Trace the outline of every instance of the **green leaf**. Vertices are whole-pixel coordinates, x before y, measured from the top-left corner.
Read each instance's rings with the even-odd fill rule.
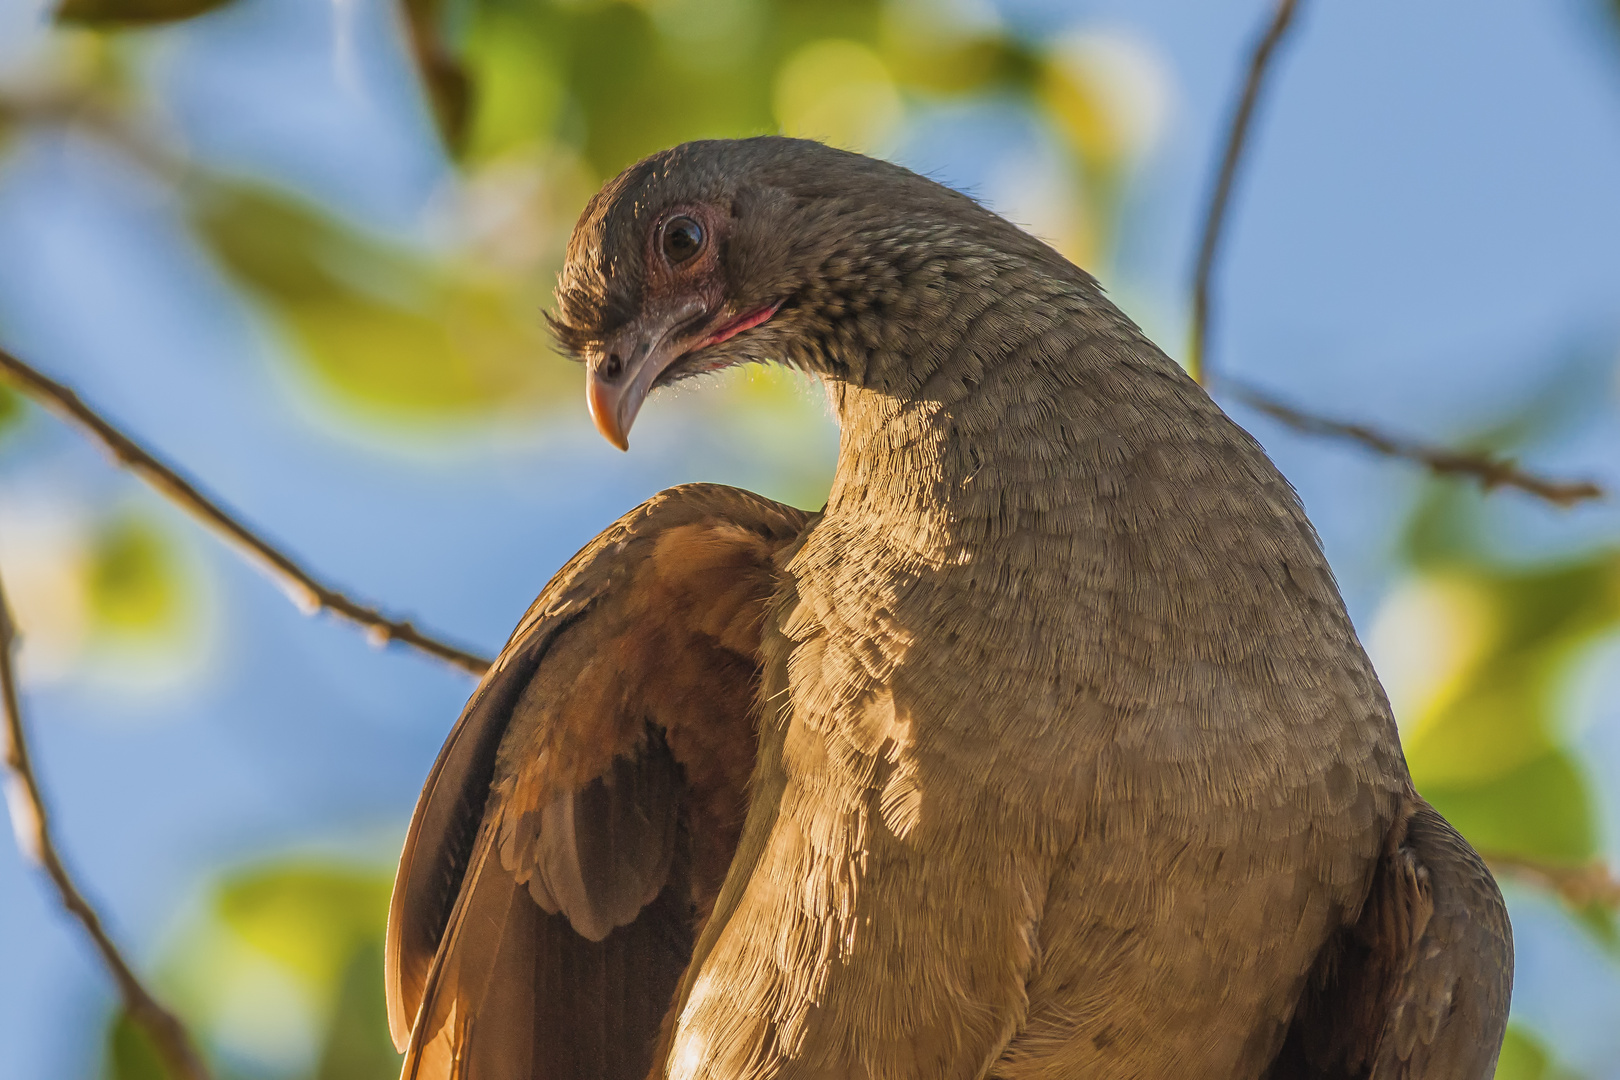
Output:
[[[576,145],[599,176],[609,176],[644,155],[688,139],[763,134],[778,130],[772,108],[773,84],[785,60],[822,38],[848,40],[870,48],[881,47],[883,5],[873,0],[662,0],[646,4],[557,1],[481,5],[468,35],[467,62],[482,93],[473,124],[474,156],[490,155],[517,141],[540,140]],[[524,111],[516,91],[527,72],[546,89],[523,123],[514,123]]]
[[[18,394],[5,385],[0,385],[0,437],[20,426],[27,413],[25,400]]]
[[[125,1011],[121,1009],[115,1013],[106,1038],[105,1076],[110,1080],[171,1080],[159,1053],[145,1030],[133,1021]]]
[[[1524,685],[1509,672],[1506,678],[1467,695],[1405,741],[1410,766],[1420,790],[1442,785],[1477,785],[1506,774],[1556,747],[1545,712],[1524,700]]]
[[[380,940],[386,920],[390,883],[386,878],[340,866],[292,862],[256,868],[227,881],[220,890],[217,909],[223,921],[247,943],[317,988],[335,987],[359,944],[373,938]]]
[[[399,1076],[403,1058],[394,1048],[389,1032],[383,986],[384,964],[382,941],[380,937],[368,941],[355,951],[343,975],[314,1080],[394,1080]]]
[[[88,593],[98,629],[121,635],[142,635],[171,628],[183,612],[183,594],[181,572],[167,538],[152,523],[137,515],[123,513],[105,522],[94,535],[90,555]]]
[[[1582,864],[1594,855],[1597,845],[1595,817],[1596,805],[1588,780],[1569,750],[1555,749],[1531,760],[1508,773],[1478,785],[1419,784],[1422,795],[1478,849],[1490,855],[1522,856],[1572,865]]]
[[[1474,564],[1483,561],[1481,513],[1485,496],[1476,485],[1440,478],[1429,478],[1422,497],[1405,526],[1402,542],[1405,557],[1416,567],[1426,569],[1458,563]]]
[[[230,0],[64,0],[55,10],[55,20],[59,23],[105,28],[123,28],[159,25],[188,19],[223,7]]]
[[[929,41],[916,34],[885,34],[883,54],[885,60],[903,83],[922,92],[951,96],[1002,91],[1029,94],[1041,76],[1040,59],[1022,43],[997,35],[954,36],[943,41]]]
[[[1483,852],[1575,864],[1592,857],[1597,844],[1596,799],[1574,751],[1566,746],[1564,691],[1590,649],[1620,622],[1620,552],[1600,551],[1581,559],[1530,567],[1493,565],[1481,549],[1477,521],[1463,509],[1477,501],[1477,496],[1440,495],[1421,510],[1411,534],[1427,534],[1423,564],[1427,572],[1459,582],[1481,600],[1480,615],[1469,624],[1486,642],[1470,660],[1460,681],[1432,714],[1412,717],[1402,741],[1418,789]],[[1612,927],[1605,923],[1594,928],[1612,937]]]
[[[1620,556],[1603,550],[1583,560],[1527,569],[1472,568],[1457,573],[1484,597],[1494,615],[1494,633],[1489,648],[1475,662],[1468,682],[1440,712],[1423,723],[1405,739],[1411,769],[1420,786],[1478,784],[1506,773],[1561,743],[1558,693],[1584,652],[1620,619]]]
[[[1519,1025],[1509,1025],[1495,1072],[1495,1080],[1578,1080],[1578,1075],[1560,1066],[1542,1043]]]
[[[492,158],[513,148],[545,142],[558,126],[567,95],[558,67],[541,41],[535,39],[528,21],[510,13],[497,11],[485,14],[475,26],[470,49],[476,57],[478,94],[468,133],[467,157],[474,159]]]
[[[299,202],[261,188],[221,186],[197,204],[195,223],[224,265],[277,315],[319,383],[348,403],[387,418],[409,420],[477,414],[501,406],[550,402],[579,388],[574,366],[556,356],[541,328],[539,296],[527,293],[514,281],[442,262],[366,237]]]
[[[254,864],[229,873],[213,887],[205,917],[188,920],[162,968],[170,999],[183,1007],[200,1039],[228,1048],[241,1066],[253,1062],[272,1068],[237,1069],[231,1076],[282,1075],[289,1062],[282,1050],[290,1039],[316,1053],[307,1070],[300,1080],[315,1080],[316,1075],[393,1079],[399,1072],[383,1012],[382,949],[392,874],[373,864],[348,864],[334,859],[290,857]],[[375,1067],[386,1060],[387,1073]]]
[[[1571,912],[1576,921],[1611,955],[1620,955],[1620,919],[1611,905],[1601,901],[1595,901],[1576,908],[1572,908]]]

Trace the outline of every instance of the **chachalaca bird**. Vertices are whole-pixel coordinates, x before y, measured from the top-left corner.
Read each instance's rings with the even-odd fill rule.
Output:
[[[586,362],[589,404],[601,432],[621,447],[650,389],[741,362],[781,361],[822,379],[842,429],[838,466],[826,508],[811,515],[738,490],[701,484],[666,490],[600,535],[550,581],[471,700],[430,774],[407,837],[389,916],[389,1016],[410,1077],[492,1080],[1083,1078],[1490,1077],[1503,1033],[1511,982],[1511,931],[1497,887],[1475,851],[1413,790],[1389,708],[1296,495],[1253,440],[1106,298],[1090,275],[969,198],[894,165],[799,140],[692,142],[635,164],[592,198],[570,240],[552,324],[563,345]]]

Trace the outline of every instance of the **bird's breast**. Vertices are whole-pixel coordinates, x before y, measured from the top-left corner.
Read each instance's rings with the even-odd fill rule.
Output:
[[[1376,817],[1383,795],[1406,782],[1387,705],[1340,604],[1325,562],[1303,529],[1212,530],[1180,544],[1140,522],[1082,522],[1062,512],[992,542],[976,540],[974,527],[885,529],[828,515],[789,563],[773,629],[785,661],[768,670],[765,701],[779,703],[791,751],[849,761],[854,779],[904,765],[926,800],[973,793],[1083,830],[1129,815],[1219,837],[1264,827],[1246,809],[1286,804],[1309,818],[1354,807]],[[930,533],[947,541],[921,549],[915,540]],[[1232,807],[1233,820],[1209,815],[1217,807]],[[1182,533],[1187,523],[1171,520],[1163,529]]]

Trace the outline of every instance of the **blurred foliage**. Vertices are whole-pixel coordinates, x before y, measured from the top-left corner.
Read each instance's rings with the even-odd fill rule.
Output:
[[[1544,1045],[1521,1027],[1510,1025],[1499,1060],[1494,1080],[1580,1080],[1579,1075],[1558,1065]]]
[[[190,18],[224,6],[230,0],[63,0],[54,13],[60,23],[110,28],[121,28],[156,25]]]
[[[517,281],[439,263],[344,226],[308,205],[266,189],[220,183],[195,204],[197,228],[227,269],[274,309],[317,374],[357,408],[421,414],[457,414],[523,398],[557,393],[575,381],[565,364],[536,362],[548,345],[534,312],[534,298]]]
[[[300,981],[326,995],[334,994],[358,947],[380,931],[385,921],[391,883],[383,878],[356,874],[351,868],[296,864],[253,868],[227,880],[218,891],[217,911],[221,919],[241,940],[296,975]]]
[[[172,628],[183,615],[182,573],[171,540],[149,521],[134,513],[121,513],[108,518],[93,533],[88,565],[88,596],[96,628],[115,635],[141,635]]]
[[[568,172],[570,205],[545,207],[527,250],[515,252],[510,229],[490,230],[501,252],[471,247],[435,264],[380,247],[266,192],[231,191],[203,211],[198,226],[226,265],[276,308],[321,377],[361,405],[425,415],[552,401],[577,378],[564,367],[535,363],[545,350],[534,333],[533,309],[548,299],[537,270],[556,269],[573,214],[599,182],[649,152],[692,138],[784,132],[818,137],[856,149],[882,150],[911,105],[968,95],[1010,96],[1047,120],[1077,164],[1075,202],[1110,217],[1119,179],[1139,148],[1120,132],[1130,121],[1074,62],[1007,36],[999,26],[964,28],[924,4],[881,4],[868,0],[649,0],[645,3],[406,0],[403,10],[428,100],[449,146],[465,160],[468,193],[505,195],[551,163],[551,187]],[[1105,257],[1093,243],[1109,231],[1093,222],[1059,241],[1085,262]]]
[[[886,150],[904,118],[918,107],[970,98],[1015,102],[1042,124],[1071,165],[1069,212],[1043,232],[1068,254],[1094,268],[1108,259],[1121,182],[1146,149],[1139,118],[1117,91],[1110,51],[1020,40],[995,21],[965,22],[934,3],[863,0],[402,0],[398,8],[431,115],[463,168],[450,242],[435,249],[377,237],[282,192],[221,178],[167,146],[141,146],[136,156],[189,181],[180,188],[201,239],[281,324],[317,383],[357,410],[397,421],[435,421],[574,401],[578,373],[552,361],[538,320],[571,223],[588,194],[608,177],[647,153],[692,138],[787,132],[872,152]],[[192,14],[201,0],[71,0],[72,18],[103,23]],[[104,58],[79,73],[86,98],[118,111],[129,97],[125,65]],[[117,140],[131,148],[132,127]]]
[[[202,652],[197,632],[203,624],[205,572],[191,560],[179,539],[142,502],[92,509],[44,493],[0,506],[0,542],[9,571],[6,591],[20,625],[27,627],[21,651],[29,678],[47,683],[70,673],[89,674],[122,686],[161,686],[194,669]]]
[[[385,996],[379,990],[384,963],[383,943],[380,931],[355,952],[342,977],[315,1076],[318,1080],[391,1080],[399,1074],[403,1057],[395,1051],[389,1036]]]
[[[1424,795],[1484,852],[1573,864],[1593,858],[1597,850],[1597,801],[1565,731],[1562,689],[1592,648],[1620,629],[1620,549],[1602,548],[1576,559],[1524,567],[1492,555],[1482,540],[1479,493],[1461,485],[1432,482],[1407,531],[1408,559],[1421,580],[1428,583],[1437,621],[1426,629],[1461,647],[1428,673],[1435,685],[1415,713],[1402,716],[1404,745],[1414,778]]]
[[[471,8],[462,56],[476,104],[465,154],[472,166],[538,139],[575,146],[600,181],[648,153],[687,139],[777,132],[818,138],[853,149],[881,152],[907,107],[973,96],[1018,101],[1035,114],[1069,151],[1077,167],[1075,198],[1097,216],[1094,227],[1110,223],[1121,178],[1143,148],[1130,135],[1134,116],[1111,90],[1103,57],[1010,36],[1000,24],[959,22],[948,7],[920,2],[878,3],[873,0],[646,0],[642,3],[482,0]],[[1086,244],[1069,254],[1093,266],[1107,251]]]
[[[392,1080],[402,1063],[389,1038],[382,984],[384,935],[391,876],[329,861],[279,860],[230,874],[213,889],[205,918],[191,922],[175,946],[166,970],[189,1017],[200,1018],[201,1034],[220,1048],[224,1077],[274,1075],[302,1080]],[[125,1032],[125,1021],[116,1017],[109,1031],[108,1069],[112,1080],[139,1077],[146,1050]]]
[[[14,391],[4,385],[0,385],[0,438],[20,425],[26,413],[23,399]]]
[[[144,1028],[132,1021],[126,1011],[116,1012],[107,1034],[105,1057],[105,1080],[171,1080],[160,1055]]]

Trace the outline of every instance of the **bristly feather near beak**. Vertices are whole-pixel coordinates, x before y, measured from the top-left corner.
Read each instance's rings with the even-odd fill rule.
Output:
[[[637,321],[600,345],[597,355],[587,358],[587,403],[592,420],[603,437],[621,450],[628,450],[628,434],[645,399],[662,375],[682,360],[703,349],[711,348],[768,321],[781,307],[783,300],[778,300],[727,320],[711,320],[691,334],[681,334],[683,324],[678,313],[650,324]]]

